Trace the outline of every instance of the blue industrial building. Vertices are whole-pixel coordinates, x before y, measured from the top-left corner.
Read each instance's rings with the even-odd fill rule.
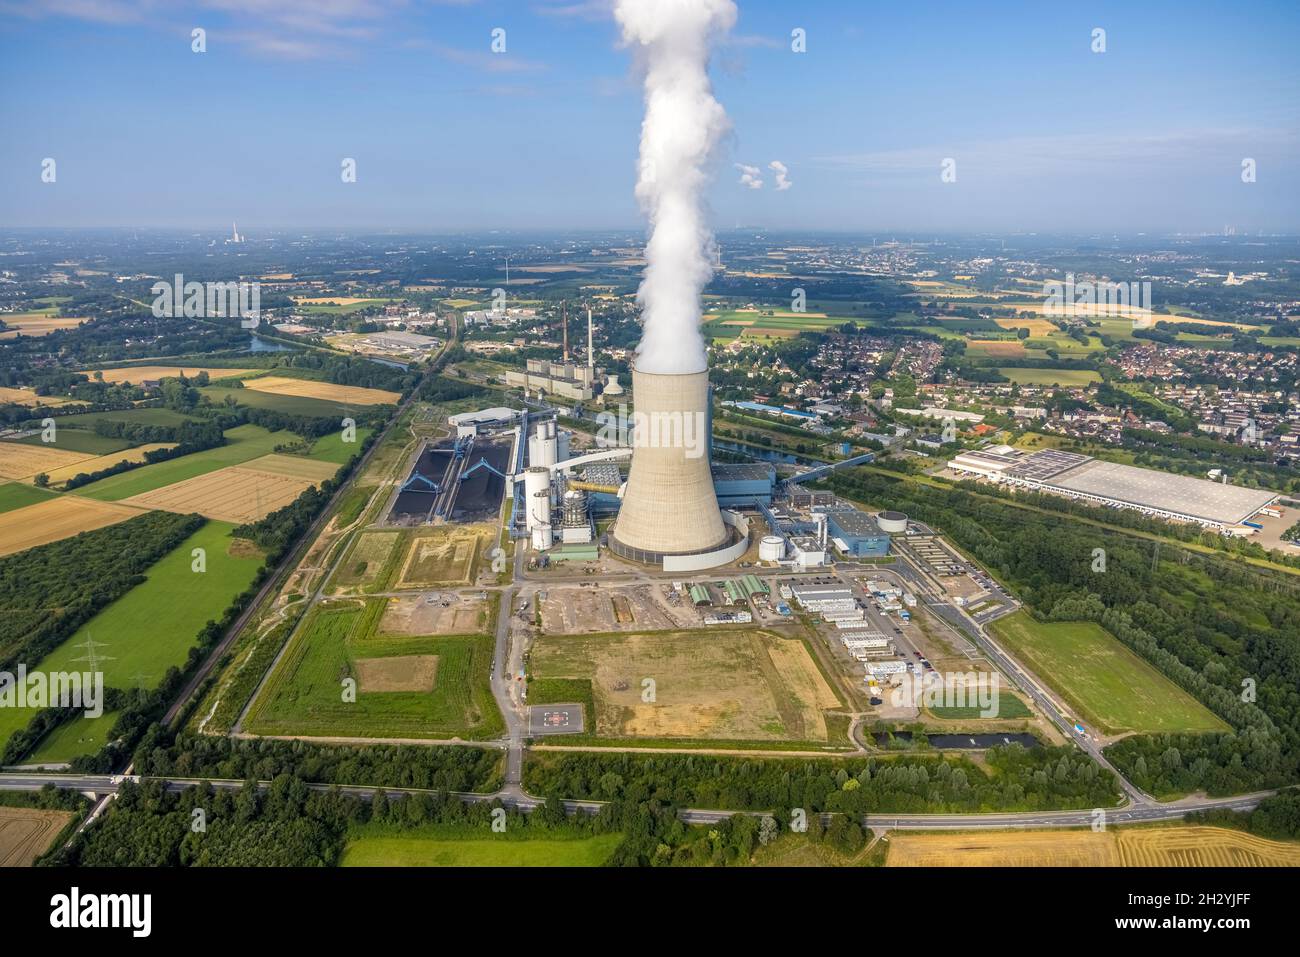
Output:
[[[756,507],[760,504],[771,505],[776,481],[776,470],[771,464],[747,463],[734,464],[714,463],[711,467],[715,491],[720,506],[724,508],[743,507]]]
[[[889,554],[890,536],[881,529],[873,517],[854,508],[845,506],[826,510],[829,537],[847,554],[856,557],[883,557]]]

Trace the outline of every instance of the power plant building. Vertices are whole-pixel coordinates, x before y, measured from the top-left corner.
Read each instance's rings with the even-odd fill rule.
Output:
[[[596,395],[596,385],[604,371],[572,362],[553,362],[543,359],[528,359],[525,372],[511,370],[506,373],[506,382],[509,387],[522,389],[531,394],[558,396],[577,401],[589,401]]]
[[[875,518],[852,507],[842,507],[825,512],[830,535],[838,548],[846,554],[856,557],[883,557],[889,554],[890,536],[881,529]]]
[[[714,463],[711,468],[715,492],[719,504],[724,507],[756,507],[760,504],[771,505],[776,484],[776,471],[772,465],[753,463],[730,464]]]

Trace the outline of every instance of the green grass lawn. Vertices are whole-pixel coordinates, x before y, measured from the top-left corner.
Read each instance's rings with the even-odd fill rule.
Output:
[[[182,665],[204,624],[219,617],[235,596],[249,586],[262,563],[261,557],[234,557],[229,554],[231,524],[211,521],[148,569],[145,581],[102,610],[65,642],[30,669],[49,672],[89,670],[87,640],[93,640],[106,687],[157,686],[169,667]],[[51,736],[59,741],[41,744],[38,754],[56,746],[60,753],[75,747],[77,737],[86,735],[88,720],[80,717]],[[26,726],[35,712],[31,709],[0,709],[0,747],[13,731]],[[206,552],[206,572],[192,571],[192,549],[203,548]],[[88,753],[97,749],[89,747],[76,753]]]
[[[272,452],[275,446],[295,441],[299,436],[286,431],[272,432],[256,425],[242,425],[225,432],[228,444],[166,461],[144,466],[91,483],[76,490],[76,494],[107,501],[116,501],[250,460]]]
[[[589,837],[561,838],[513,838],[509,837],[470,839],[422,837],[416,832],[408,836],[359,836],[349,841],[339,864],[346,867],[381,866],[393,867],[434,866],[444,867],[575,866],[592,867],[604,864],[623,839],[620,833],[601,834]]]
[[[419,637],[384,635],[377,630],[385,599],[365,602],[340,602],[313,609],[255,703],[246,723],[247,730],[262,734],[293,734],[330,736],[486,739],[500,734],[505,726],[490,690],[489,673],[494,641],[491,635]],[[356,676],[358,660],[417,655],[437,655],[437,671],[432,691],[400,690],[368,690],[360,683],[354,701],[344,701],[342,680]]]
[[[315,440],[312,444],[308,457],[314,460],[342,465],[360,451],[361,445],[372,432],[372,429],[359,427],[356,431],[356,441],[352,443],[343,443],[341,431],[332,432]]]
[[[9,511],[46,500],[56,493],[40,489],[28,484],[17,482],[5,482],[0,484],[0,513]]]
[[[23,764],[64,764],[79,756],[97,753],[107,742],[119,715],[118,711],[106,712],[97,718],[80,718],[64,723],[44,737],[30,757],[24,759]]]
[[[1025,704],[1015,695],[1008,692],[999,692],[997,696],[997,709],[995,717],[999,719],[1008,719],[1027,718],[1032,714]],[[937,707],[926,709],[937,718],[946,720],[975,719],[983,717],[982,709],[977,706],[967,707]]]
[[[125,439],[101,436],[92,431],[81,429],[63,427],[62,420],[56,420],[55,441],[51,447],[63,450],[98,455],[110,454],[131,447],[131,443]],[[21,443],[40,446],[45,445],[40,433],[17,440]]]
[[[1091,370],[1085,370],[1038,368],[999,367],[997,371],[1015,383],[1026,385],[1059,385],[1065,387],[1087,385],[1101,380],[1099,374]]]
[[[1226,724],[1094,622],[1040,623],[1021,610],[990,625],[1000,642],[1061,695],[1067,704],[1077,710],[1084,723],[1106,734],[1137,732],[1219,731],[1230,730]]]

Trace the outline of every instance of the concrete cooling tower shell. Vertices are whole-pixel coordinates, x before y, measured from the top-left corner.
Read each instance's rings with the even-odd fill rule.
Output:
[[[680,374],[646,373],[633,369],[632,380],[637,435],[622,503],[609,543],[614,552],[623,557],[647,563],[660,562],[665,555],[691,555],[714,551],[727,543],[731,534],[723,521],[714,490],[708,455],[708,410],[709,392],[707,372]]]

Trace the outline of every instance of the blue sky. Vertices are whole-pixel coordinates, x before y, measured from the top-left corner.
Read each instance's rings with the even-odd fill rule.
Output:
[[[190,4],[152,0],[0,0],[0,226],[160,226],[205,229],[290,227],[412,230],[642,228],[632,192],[641,112],[640,91],[606,2],[591,0],[213,0]],[[1300,3],[980,3],[739,0],[739,25],[713,58],[715,89],[733,124],[708,197],[715,226],[880,231],[1099,232],[1297,231],[1300,226]],[[736,163],[759,168],[762,188],[745,187]],[[343,157],[356,158],[357,183],[344,184],[338,174]],[[207,30],[207,53],[191,53],[192,28]],[[790,51],[793,28],[806,30],[807,53]],[[57,161],[57,183],[41,183],[41,162]],[[788,167],[789,189],[777,190],[773,160]],[[1242,159],[1256,160],[1257,182],[1241,182]],[[506,53],[489,51],[494,28],[505,29]],[[1106,53],[1090,51],[1095,27],[1106,29]],[[939,178],[944,158],[956,160],[956,183]]]

